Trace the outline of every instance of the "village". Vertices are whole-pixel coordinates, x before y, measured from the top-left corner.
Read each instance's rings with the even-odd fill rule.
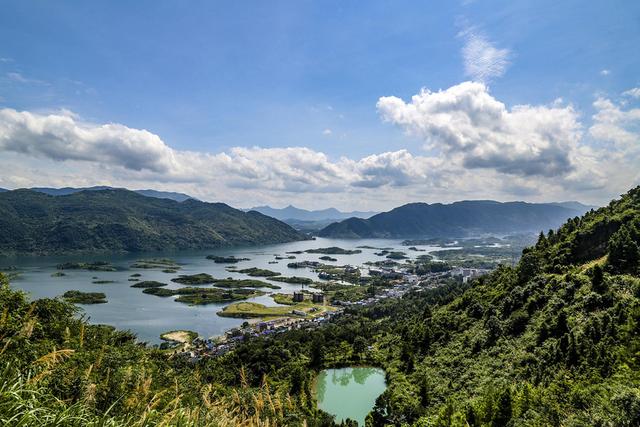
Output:
[[[268,337],[295,329],[317,328],[345,314],[346,307],[370,306],[388,298],[401,298],[409,291],[420,291],[437,287],[443,283],[445,279],[452,278],[466,282],[489,272],[488,269],[458,267],[447,271],[416,274],[391,267],[363,268],[367,272],[367,276],[361,276],[358,284],[349,283],[349,286],[359,286],[367,278],[376,278],[384,280],[386,286],[377,288],[375,295],[368,295],[355,301],[342,300],[332,297],[321,291],[311,292],[302,285],[300,291],[294,291],[291,297],[292,304],[301,303],[307,300],[313,304],[305,310],[292,309],[287,313],[277,317],[268,319],[262,318],[246,320],[241,326],[230,329],[221,336],[208,338],[197,337],[193,338],[189,334],[185,334],[186,340],[167,340],[161,347],[170,351],[173,357],[182,357],[193,363],[205,358],[218,357],[227,353],[246,340],[261,337]],[[343,279],[347,276],[360,275],[361,269],[350,265],[342,266]],[[297,263],[294,268],[318,268],[320,263],[306,261]],[[317,276],[321,279],[341,280],[337,275],[319,271]],[[342,280],[342,284],[348,283]]]

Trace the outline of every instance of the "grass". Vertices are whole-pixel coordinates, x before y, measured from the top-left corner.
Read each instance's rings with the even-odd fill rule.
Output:
[[[253,279],[236,279],[228,278],[226,279],[217,280],[214,282],[214,286],[224,288],[262,288],[279,289],[282,287],[262,281]]]
[[[281,317],[285,317],[310,318],[314,315],[321,314],[327,311],[336,310],[332,307],[315,304],[305,300],[304,302],[283,306],[268,307],[262,304],[251,302],[241,302],[235,303],[223,308],[223,310],[218,312],[218,315],[223,317],[246,318],[258,318],[269,319]],[[293,310],[308,313],[304,316],[293,314]],[[281,301],[285,300],[286,296],[276,297]],[[317,310],[312,313],[313,308]]]

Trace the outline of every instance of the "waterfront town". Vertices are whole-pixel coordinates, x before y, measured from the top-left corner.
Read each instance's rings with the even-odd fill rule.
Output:
[[[309,302],[305,310],[293,308],[287,313],[275,317],[253,318],[239,326],[226,331],[224,335],[218,337],[204,338],[192,333],[186,333],[173,339],[163,336],[164,342],[160,347],[172,352],[173,357],[182,357],[193,363],[205,358],[221,356],[232,350],[240,342],[257,337],[267,337],[296,329],[316,328],[340,316],[345,315],[345,309],[354,306],[369,306],[388,298],[400,298],[409,291],[418,291],[437,287],[447,279],[459,280],[464,283],[491,271],[485,268],[469,268],[457,267],[444,271],[415,274],[404,269],[388,267],[362,269],[349,265],[341,266],[342,275],[331,274],[324,271],[317,271],[320,279],[340,280],[340,284],[355,287],[366,283],[371,278],[382,279],[385,284],[372,295],[368,294],[357,300],[343,300],[332,297],[320,291],[311,291],[301,284],[301,290],[289,296],[278,294],[290,298],[292,304]],[[313,260],[288,264],[290,268],[318,268],[323,265]],[[358,277],[357,283],[350,283],[343,279],[349,277]]]

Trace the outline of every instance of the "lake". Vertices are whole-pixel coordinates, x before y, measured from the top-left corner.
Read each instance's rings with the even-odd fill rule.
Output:
[[[412,257],[442,248],[422,245],[426,252],[414,252],[401,245],[401,240],[372,239],[351,240],[318,238],[312,240],[272,245],[206,250],[104,255],[0,257],[0,267],[16,266],[21,275],[10,283],[12,287],[27,291],[33,298],[56,297],[68,290],[78,290],[86,292],[104,292],[108,300],[107,304],[83,305],[84,314],[91,323],[107,324],[135,332],[141,341],[159,343],[161,333],[171,330],[181,329],[192,330],[205,337],[221,335],[225,331],[241,324],[245,320],[216,316],[227,303],[191,306],[173,301],[174,297],[163,298],[142,293],[142,289],[132,288],[128,279],[133,272],[142,274],[141,280],[154,280],[170,284],[166,288],[178,288],[183,286],[169,281],[180,274],[208,273],[216,278],[251,278],[245,274],[227,271],[225,267],[234,266],[240,269],[254,267],[267,269],[279,272],[286,276],[301,276],[318,280],[317,274],[309,269],[293,269],[286,267],[289,262],[309,260],[317,262],[322,254],[295,254],[296,259],[276,260],[274,255],[286,256],[286,252],[333,246],[352,249],[358,246],[391,247],[405,252]],[[64,270],[66,277],[50,277],[56,270],[56,265],[63,262],[82,262],[105,261],[112,263],[120,271],[110,272]],[[176,274],[164,273],[158,269],[131,269],[130,265],[137,260],[149,258],[170,258],[180,264],[181,268]],[[385,259],[374,254],[375,249],[361,249],[363,253],[350,255],[330,255],[337,259],[336,265],[350,264],[360,266],[367,261]],[[287,293],[300,289],[300,285],[272,282],[283,288],[278,290],[263,289],[267,294],[247,300],[270,306],[278,306],[268,294],[282,292]],[[210,254],[251,259],[235,264],[217,264],[205,257]],[[93,284],[94,277],[115,282],[106,284]]]
[[[328,369],[321,371],[316,380],[315,390],[318,407],[328,413],[336,416],[335,420],[339,423],[347,418],[357,421],[360,426],[364,426],[366,417],[373,407],[378,396],[386,390],[385,372],[381,369],[372,367],[349,367],[338,369]]]

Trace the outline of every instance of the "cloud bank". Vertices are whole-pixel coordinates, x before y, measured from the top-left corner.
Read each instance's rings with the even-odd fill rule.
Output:
[[[424,89],[407,101],[393,96],[381,97],[377,104],[381,119],[424,141],[424,151],[419,153],[398,149],[354,159],[346,157],[333,158],[324,153],[300,146],[282,148],[236,147],[219,153],[176,150],[152,132],[115,123],[101,124],[91,123],[66,110],[47,114],[0,108],[0,186],[9,187],[48,185],[54,186],[103,184],[132,187],[152,187],[186,192],[206,200],[221,200],[240,207],[260,203],[283,204],[293,202],[311,207],[375,208],[382,209],[410,201],[449,201],[463,198],[536,199],[542,200],[580,198],[586,201],[603,201],[638,183],[640,109],[606,98],[598,98],[593,105],[595,112],[587,126],[572,105],[518,105],[510,108],[495,98],[483,82],[465,82],[437,92]]]

